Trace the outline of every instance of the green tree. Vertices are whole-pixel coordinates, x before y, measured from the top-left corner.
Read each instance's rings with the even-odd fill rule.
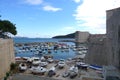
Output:
[[[14,35],[18,34],[17,33],[17,31],[15,26],[16,25],[12,23],[8,20],[0,20],[0,32],[1,34],[0,35],[5,35],[5,33],[10,33]]]

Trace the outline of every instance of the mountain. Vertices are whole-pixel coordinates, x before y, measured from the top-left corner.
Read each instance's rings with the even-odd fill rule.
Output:
[[[52,37],[53,38],[75,38],[75,33],[71,33],[71,34],[64,35],[60,35]]]

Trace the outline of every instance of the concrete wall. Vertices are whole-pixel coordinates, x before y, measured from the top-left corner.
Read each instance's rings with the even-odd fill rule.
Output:
[[[120,70],[120,8],[116,8],[116,9],[109,10],[105,13],[107,13],[107,36],[109,43],[108,44],[108,48],[109,54],[108,57],[109,55],[108,61],[109,59],[109,64],[113,65],[119,68]]]
[[[84,43],[88,41],[87,40],[90,34],[88,33],[90,32],[86,32],[76,31],[75,36],[75,41],[77,46],[79,46],[80,43]]]
[[[14,51],[13,40],[11,39],[0,39],[0,79],[1,80],[1,78],[2,78],[7,74],[5,73],[9,71],[11,62],[15,62]]]

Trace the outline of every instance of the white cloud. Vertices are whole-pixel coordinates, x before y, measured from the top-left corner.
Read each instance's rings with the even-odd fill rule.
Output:
[[[61,8],[57,8],[49,5],[46,6],[45,7],[44,5],[43,10],[48,11],[53,11],[54,12],[63,10]]]
[[[106,28],[105,26],[106,24],[106,10],[112,9],[115,8],[120,7],[120,0],[84,0],[82,5],[79,5],[76,10],[76,13],[74,14],[73,15],[77,21],[78,22],[82,20],[83,21],[85,22],[81,24],[82,23],[78,23],[79,26],[82,26],[87,27],[86,30],[92,32],[93,30],[93,34],[95,32],[101,32],[105,33],[106,29],[105,31]]]
[[[78,3],[82,0],[73,0],[74,2]]]
[[[25,4],[26,3],[33,5],[38,5],[43,3],[43,0],[25,0]]]

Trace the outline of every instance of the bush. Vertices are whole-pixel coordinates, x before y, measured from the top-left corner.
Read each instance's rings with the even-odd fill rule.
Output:
[[[4,80],[7,80],[7,77],[5,75]]]
[[[16,67],[17,65],[15,63],[11,63],[10,67],[10,71],[12,71],[17,68]]]
[[[9,77],[10,73],[8,71],[6,74],[6,77]]]

